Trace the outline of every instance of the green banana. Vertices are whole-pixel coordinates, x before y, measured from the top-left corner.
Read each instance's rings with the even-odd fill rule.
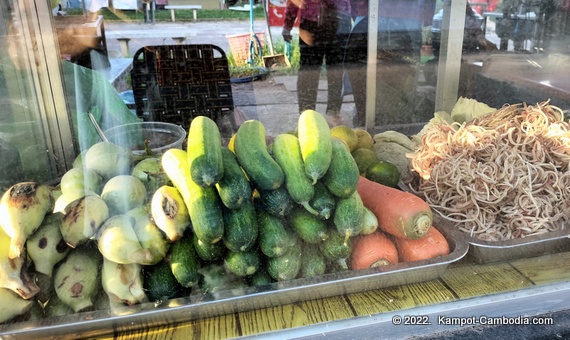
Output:
[[[85,243],[94,235],[101,226],[109,217],[109,210],[107,205],[103,199],[95,195],[89,195],[78,199],[67,205],[65,209],[61,225],[61,234],[66,243],[73,248]]]
[[[5,232],[11,239],[8,257],[12,259],[19,257],[24,247],[27,238],[39,227],[47,213],[53,211],[54,205],[54,200],[51,189],[46,185],[40,184],[33,182],[22,182],[14,185],[5,192],[0,201],[0,225]]]
[[[143,248],[140,243],[135,232],[134,227],[135,219],[126,215],[116,215],[108,219],[99,230],[96,236],[100,253],[106,258],[111,261],[122,264],[139,263],[139,264],[150,263],[153,261],[152,254]]]
[[[0,323],[3,323],[12,319],[17,316],[21,315],[28,311],[32,306],[34,302],[33,300],[25,300],[18,296],[8,289],[0,288],[0,301],[3,301],[0,305]]]
[[[73,249],[63,262],[57,268],[54,275],[54,285],[56,294],[62,302],[71,308],[76,312],[91,310],[97,293],[100,287],[100,278],[98,277],[101,263],[101,258],[94,249],[82,247]]]
[[[27,256],[25,250],[20,254],[21,256],[14,258],[9,258],[9,248],[11,241],[8,235],[0,228],[0,287],[10,289],[25,299],[29,299],[36,295],[39,291],[39,288],[30,277],[27,271]]]
[[[170,245],[164,234],[156,225],[149,214],[137,219],[134,225],[134,230],[138,240],[140,243],[142,248],[150,254],[151,261],[139,264],[148,265],[154,265],[164,259],[169,249]]]
[[[186,206],[183,198],[179,191],[175,187],[169,186],[161,186],[154,194],[151,201],[151,214],[157,227],[165,233],[170,241],[175,241],[181,238],[187,228],[191,223],[188,210]]]
[[[115,303],[120,302],[127,305],[132,305],[146,301],[147,299],[146,295],[143,289],[142,278],[142,266],[139,264],[119,264],[106,259],[104,259],[101,273],[102,287],[109,297],[110,300]]]
[[[60,230],[63,218],[63,213],[54,213],[45,217],[42,223],[36,232],[30,236],[26,242],[26,248],[29,256],[34,264],[35,271],[44,274],[48,276],[52,276],[54,266],[68,255],[70,249],[63,238]]]

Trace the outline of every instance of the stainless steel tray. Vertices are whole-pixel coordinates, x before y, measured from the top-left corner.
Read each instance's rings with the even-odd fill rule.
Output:
[[[468,235],[464,236],[470,245],[468,254],[471,259],[480,264],[487,263],[512,260],[532,257],[566,251],[570,250],[570,228],[566,228],[565,230],[555,231],[543,234],[531,236],[520,239],[515,239],[503,241],[482,241]]]
[[[438,217],[434,217],[434,225],[446,238],[450,246],[451,254],[435,259],[403,263],[354,271],[349,270],[337,273],[327,274],[312,278],[293,280],[240,290],[236,290],[204,295],[192,295],[188,297],[169,300],[158,306],[152,303],[146,303],[113,311],[98,311],[79,313],[61,317],[0,325],[0,338],[5,339],[20,338],[24,339],[92,337],[110,333],[115,329],[126,331],[143,327],[152,327],[244,311],[346,294],[430,280],[438,278],[450,263],[458,261],[468,253],[469,246],[464,237],[463,233],[451,228],[448,222]]]

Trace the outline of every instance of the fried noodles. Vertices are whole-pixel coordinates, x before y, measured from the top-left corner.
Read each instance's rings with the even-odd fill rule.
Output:
[[[528,106],[524,104],[506,106],[494,112],[463,124],[436,125],[423,135],[421,145],[412,158],[412,165],[416,178],[410,185],[410,189],[425,200],[437,212],[444,218],[450,221],[459,229],[481,240],[499,241],[539,234],[564,228],[570,217],[570,126],[564,119],[562,110],[545,102],[534,106]]]

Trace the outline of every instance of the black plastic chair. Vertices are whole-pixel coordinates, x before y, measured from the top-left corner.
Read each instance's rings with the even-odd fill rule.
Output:
[[[220,119],[234,112],[234,107],[228,62],[225,52],[219,46],[208,44],[171,45],[149,46],[140,48],[133,57],[133,66],[131,76],[136,115],[146,121],[157,121],[173,123],[188,129],[193,118],[197,116],[207,116],[220,124]]]

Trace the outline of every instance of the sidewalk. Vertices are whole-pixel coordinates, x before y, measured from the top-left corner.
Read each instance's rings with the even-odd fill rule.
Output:
[[[246,119],[256,119],[261,121],[266,128],[268,136],[275,136],[280,133],[287,132],[296,128],[299,114],[297,100],[296,76],[274,75],[270,74],[263,80],[259,80],[249,83],[237,83],[232,85],[234,104],[236,111],[243,113]],[[105,23],[105,33],[112,38],[107,38],[107,47],[111,54],[116,55],[120,53],[120,46],[118,41],[115,37],[134,32],[139,32],[129,41],[129,48],[131,56],[142,46],[152,45],[175,44],[173,38],[153,38],[159,36],[164,37],[170,34],[174,37],[187,36],[185,44],[214,44],[229,52],[229,44],[226,35],[241,34],[249,34],[249,21],[229,21],[227,22],[210,22],[156,23],[152,24],[138,23]],[[353,96],[344,96],[344,102],[342,108],[343,123],[351,125],[354,108]],[[324,113],[326,108],[327,91],[326,80],[320,80],[316,111]],[[264,21],[254,21],[254,32],[266,32]],[[270,27],[274,43],[280,38],[281,28],[277,27]],[[126,58],[111,58],[111,64],[124,63]],[[128,74],[128,69],[124,69],[124,74]]]

